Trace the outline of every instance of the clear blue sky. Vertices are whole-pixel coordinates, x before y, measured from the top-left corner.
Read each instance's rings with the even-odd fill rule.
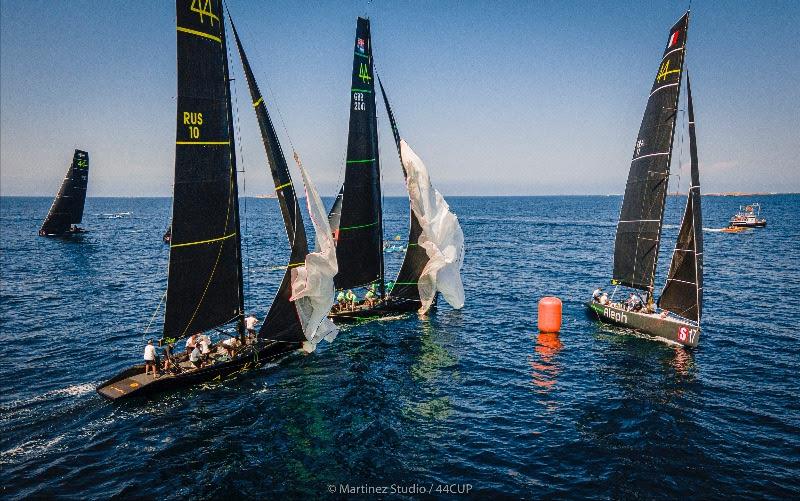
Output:
[[[645,103],[670,27],[689,5],[686,1],[575,2],[570,0],[503,2],[407,1],[255,2],[228,0],[262,89],[271,88],[293,141],[324,195],[333,195],[341,179],[346,143],[352,47],[357,14],[371,17],[376,64],[390,95],[402,134],[428,165],[435,185],[446,194],[621,194]],[[0,27],[0,192],[4,195],[53,195],[75,148],[88,149],[91,160],[89,196],[170,196],[174,159],[176,71],[174,3],[169,1],[70,1],[2,0]],[[800,191],[800,41],[800,1],[722,2],[694,0],[687,53],[695,100],[703,191]],[[243,78],[238,79],[237,93],[241,115],[242,163],[247,171],[247,194],[271,192],[263,152]],[[381,137],[384,183],[389,194],[403,194],[402,176],[382,109]],[[238,59],[234,57],[234,77],[241,77]],[[290,151],[287,137],[281,130],[285,150]]]

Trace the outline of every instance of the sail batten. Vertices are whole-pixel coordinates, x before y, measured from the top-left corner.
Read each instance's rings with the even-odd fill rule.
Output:
[[[665,285],[659,300],[659,306],[682,316],[699,322],[702,314],[703,266],[703,248],[701,202],[697,148],[694,114],[690,82],[687,75],[687,104],[689,119],[689,138],[691,182],[684,214]]]
[[[650,93],[633,153],[615,240],[613,279],[615,283],[652,292],[663,220],[663,214],[667,192],[679,93],[682,73],[688,22],[688,11],[672,28]]]
[[[176,125],[176,148],[172,226],[164,332],[164,338],[178,338],[241,320],[243,313],[242,275],[237,183],[225,39],[224,17],[219,0],[208,0],[200,10],[190,0],[176,0],[177,39],[177,61],[178,79]]]
[[[81,222],[84,209],[88,179],[89,159],[88,152],[76,149],[73,155],[73,159],[43,223],[40,230],[41,235],[51,235],[67,233],[72,226]]]
[[[336,252],[339,271],[334,279],[337,290],[358,287],[378,282],[383,293],[383,238],[379,155],[372,50],[369,20],[359,17],[357,23],[350,97],[350,115],[345,178],[340,194],[329,216],[329,222],[336,238]]]

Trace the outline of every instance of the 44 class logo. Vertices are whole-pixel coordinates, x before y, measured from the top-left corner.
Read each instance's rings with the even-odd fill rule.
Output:
[[[369,83],[369,81],[373,79],[372,78],[369,74],[369,68],[367,64],[365,63],[360,63],[359,70],[359,78],[361,78],[362,83]]]
[[[211,0],[192,0],[192,3],[190,7],[190,10],[199,14],[201,23],[204,23],[205,17],[206,15],[210,19],[210,23],[213,28],[215,21],[219,22],[219,17],[214,14],[211,8]]]

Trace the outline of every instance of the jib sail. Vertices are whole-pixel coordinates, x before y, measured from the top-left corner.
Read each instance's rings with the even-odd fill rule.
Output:
[[[690,83],[687,75],[687,88],[689,128],[689,142],[691,165],[691,185],[687,199],[687,203],[665,286],[659,301],[659,306],[687,318],[695,320],[699,323],[702,312],[703,274],[703,248],[701,202],[694,114]]]

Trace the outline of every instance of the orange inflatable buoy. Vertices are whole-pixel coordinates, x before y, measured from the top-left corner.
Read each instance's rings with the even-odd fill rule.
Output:
[[[547,333],[554,333],[560,331],[562,316],[562,303],[559,298],[550,296],[541,298],[538,304],[538,328],[540,332]]]

